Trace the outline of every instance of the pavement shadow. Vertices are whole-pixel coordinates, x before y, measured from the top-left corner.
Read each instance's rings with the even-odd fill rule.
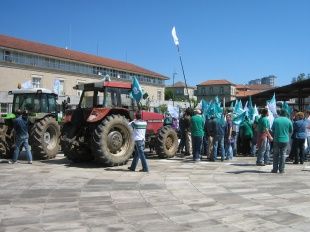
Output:
[[[95,168],[106,168],[106,166],[104,166],[95,162],[86,162],[76,163],[69,161],[67,158],[63,157],[65,158],[56,159],[44,160],[39,161],[46,164],[59,165],[63,165],[68,168],[72,167],[77,168],[88,168],[86,169]]]
[[[239,166],[243,167],[250,166],[256,166],[256,164],[246,163],[232,163],[229,165],[235,166]]]
[[[39,161],[42,163],[51,164],[55,164],[59,165],[64,164],[68,164],[70,161],[68,159],[64,157],[65,158],[58,159],[42,160]]]
[[[243,170],[239,171],[229,171],[225,173],[236,174],[252,173],[270,173],[270,171],[266,171],[252,170]]]
[[[120,172],[118,171],[125,172],[133,172],[126,167],[128,166],[123,167],[125,168],[106,168],[103,170],[108,171],[117,171]]]

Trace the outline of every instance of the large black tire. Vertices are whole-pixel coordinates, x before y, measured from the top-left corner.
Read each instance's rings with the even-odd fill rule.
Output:
[[[67,123],[63,125],[61,132],[60,142],[62,150],[67,159],[73,162],[78,163],[92,161],[94,158],[89,147],[85,146],[82,145],[81,141],[78,139],[76,126],[70,123]]]
[[[156,153],[158,154],[159,158],[171,158],[175,156],[177,152],[178,146],[178,137],[176,131],[170,126],[163,126],[158,132],[157,137],[157,141],[155,149],[156,149]]]
[[[11,130],[9,131],[7,126],[5,125],[1,125],[0,136],[0,157],[3,158],[8,159],[12,158],[13,153],[14,149],[14,134],[13,130]]]
[[[40,160],[51,159],[55,157],[59,151],[59,144],[60,128],[55,118],[51,117],[45,117],[39,121],[34,124],[31,129],[29,138],[29,142],[31,146],[32,154],[34,159]]]
[[[95,129],[93,135],[92,146],[92,150],[96,160],[100,163],[109,166],[115,166],[122,165],[126,164],[128,160],[131,156],[133,152],[134,148],[134,140],[132,134],[132,128],[128,124],[128,122],[126,118],[120,115],[111,115],[101,122]]]

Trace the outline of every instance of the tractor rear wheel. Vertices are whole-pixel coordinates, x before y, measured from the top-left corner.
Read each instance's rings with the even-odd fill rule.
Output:
[[[14,130],[11,130],[9,131],[7,126],[5,125],[1,125],[0,128],[0,157],[3,158],[8,159],[12,158],[14,145]]]
[[[159,131],[157,137],[157,141],[155,149],[156,149],[156,152],[160,158],[171,158],[175,156],[178,148],[178,137],[176,131],[170,126],[163,126]]]
[[[94,158],[89,147],[85,146],[81,143],[85,142],[81,140],[84,138],[78,138],[77,133],[76,126],[70,123],[65,123],[67,124],[64,124],[61,131],[61,135],[60,142],[62,150],[67,159],[73,162],[78,163],[92,161]]]
[[[95,129],[93,135],[92,146],[92,150],[97,161],[108,166],[116,166],[125,164],[128,160],[132,154],[134,149],[134,142],[132,134],[132,128],[128,124],[128,122],[126,118],[120,115],[111,115],[101,122]]]
[[[55,119],[56,118],[50,117],[46,117],[41,120],[37,122],[32,126],[29,139],[34,159],[44,160],[45,159],[51,159],[55,157],[59,151],[59,143],[60,129],[58,124]]]

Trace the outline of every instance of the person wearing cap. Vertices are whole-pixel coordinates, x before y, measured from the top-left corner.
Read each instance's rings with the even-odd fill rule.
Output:
[[[201,151],[204,133],[204,121],[202,117],[201,112],[199,109],[195,109],[194,112],[194,116],[191,117],[191,132],[192,138],[193,156],[193,160],[197,162],[199,162],[201,158]]]
[[[29,140],[28,125],[29,127],[28,115],[28,111],[24,110],[21,115],[16,118],[13,122],[13,126],[15,131],[15,147],[13,155],[12,164],[16,163],[20,152],[20,149],[25,148],[29,164],[32,164],[32,155],[31,153],[28,138]]]
[[[133,159],[131,165],[131,166],[127,168],[131,171],[135,171],[136,168],[140,158],[142,166],[142,168],[141,172],[149,172],[149,168],[146,159],[144,152],[145,144],[145,136],[147,124],[147,122],[142,119],[142,114],[140,111],[136,113],[136,119],[129,123],[133,128],[133,135],[135,143],[135,150]]]

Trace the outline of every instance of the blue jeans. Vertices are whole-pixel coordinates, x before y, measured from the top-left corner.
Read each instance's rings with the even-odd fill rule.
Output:
[[[227,139],[229,138],[225,139],[225,153],[226,159],[227,159],[231,160],[233,157],[233,148],[232,150],[233,143],[229,142],[231,141]]]
[[[272,171],[276,172],[281,171],[279,172],[283,172],[285,167],[285,162],[288,145],[288,141],[287,143],[275,142],[274,140],[273,147],[273,169]]]
[[[218,145],[219,147],[220,145],[221,156],[221,160],[224,160],[225,156],[224,141],[224,137],[214,137],[213,144],[213,159],[216,160],[217,158]]]
[[[259,164],[268,164],[269,160],[270,152],[270,144],[268,138],[266,138],[268,137],[264,138],[260,145],[260,147],[258,149],[257,159],[256,163]]]
[[[192,140],[193,154],[193,160],[197,160],[196,161],[200,160],[201,156],[201,150],[202,146],[203,138],[202,136],[192,136]]]
[[[238,145],[238,140],[239,132],[235,132],[234,138],[233,149],[233,156],[237,156],[238,151],[237,148],[238,150],[238,146],[237,143]]]
[[[19,138],[17,137],[16,139],[14,152],[13,155],[13,159],[12,159],[14,162],[17,161],[18,157],[20,153],[20,148],[24,147],[25,148],[28,159],[28,161],[32,161],[32,156],[29,145],[28,138]]]
[[[145,157],[144,150],[145,145],[144,140],[138,140],[140,141],[135,141],[135,150],[134,157],[132,161],[132,163],[130,169],[134,171],[136,169],[139,159],[140,159],[142,164],[143,170],[143,171],[148,172],[149,170],[147,162]]]

